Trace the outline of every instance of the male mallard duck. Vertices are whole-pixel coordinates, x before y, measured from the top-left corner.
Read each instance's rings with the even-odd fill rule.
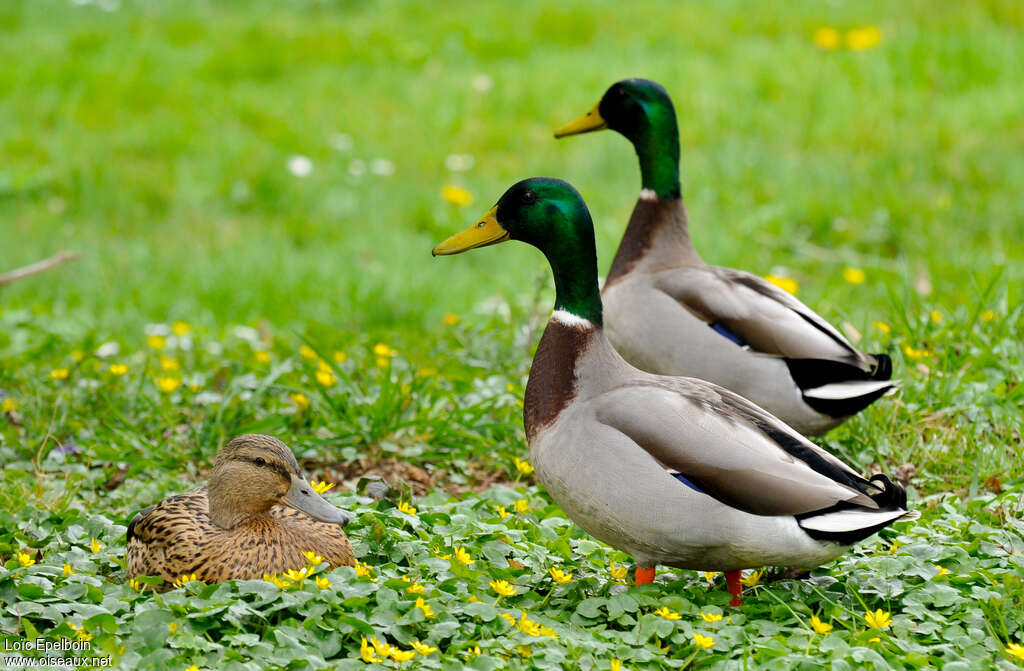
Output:
[[[524,241],[545,253],[554,275],[557,301],[534,358],[524,399],[524,424],[536,474],[558,504],[580,526],[598,539],[632,554],[637,561],[637,584],[651,582],[656,564],[699,570],[725,570],[736,602],[740,569],[765,565],[811,567],[833,559],[850,545],[907,516],[905,491],[882,474],[868,480],[747,399],[700,379],[654,375],[633,367],[618,354],[604,334],[592,221],[580,194],[565,181],[537,177],[513,185],[478,223],[435,247],[434,255],[454,254],[511,239]]]
[[[642,189],[603,289],[608,338],[627,360],[646,371],[669,375],[686,375],[714,382],[752,400],[800,432],[810,435],[825,433],[893,389],[891,360],[887,355],[861,353],[829,323],[790,294],[753,274],[705,264],[691,243],[679,178],[679,137],[673,104],[663,86],[645,79],[627,79],[612,85],[592,111],[555,132],[556,138],[610,127],[632,141],[640,161]]]
[[[341,527],[349,522],[349,516],[322,498],[305,479],[291,450],[280,439],[251,433],[233,438],[216,457],[209,484],[184,494],[172,496],[139,512],[127,528],[127,573],[130,578],[146,575],[159,575],[168,585],[180,576],[193,574],[200,580],[211,583],[234,579],[256,579],[266,574],[302,568],[309,562],[303,553],[312,552],[323,557],[331,566],[354,565],[353,549]]]

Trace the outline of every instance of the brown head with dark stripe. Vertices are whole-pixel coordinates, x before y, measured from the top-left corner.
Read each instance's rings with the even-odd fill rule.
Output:
[[[307,514],[319,521],[344,525],[350,520],[345,513],[325,500],[315,491],[302,473],[292,452],[284,443],[273,437],[257,434],[245,434],[232,439],[216,457],[208,486],[209,514],[212,522],[221,528],[229,529],[258,517],[268,515],[274,505],[289,506]]]

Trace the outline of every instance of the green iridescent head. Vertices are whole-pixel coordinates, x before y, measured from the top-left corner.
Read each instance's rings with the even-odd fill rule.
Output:
[[[673,104],[664,87],[653,81],[634,77],[614,83],[590,112],[555,131],[556,138],[599,130],[607,128],[617,131],[632,142],[639,158],[644,189],[653,190],[660,198],[679,198],[681,194],[678,165],[680,152],[677,122]]]
[[[592,219],[582,197],[572,185],[560,179],[538,177],[520,181],[508,189],[493,207],[476,224],[446,240],[434,248],[433,255],[449,255],[509,240],[518,240],[536,247],[546,256],[553,271],[556,288],[555,309],[565,310],[599,325],[602,320],[602,308],[597,279],[597,264]]]

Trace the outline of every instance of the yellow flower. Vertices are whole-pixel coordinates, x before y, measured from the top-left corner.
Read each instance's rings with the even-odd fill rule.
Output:
[[[425,592],[425,587],[421,584],[417,582],[413,582],[409,587],[405,588],[405,592],[412,594],[419,594]]]
[[[775,285],[787,292],[795,296],[799,288],[799,284],[795,279],[773,275],[767,275],[763,278],[770,283]]]
[[[109,372],[114,375],[119,376],[126,374],[128,367],[124,364],[110,364],[108,368]]]
[[[741,584],[748,587],[752,587],[758,584],[765,571],[763,570],[754,570],[746,576],[741,579]]]
[[[936,565],[937,573],[933,578],[938,578],[943,576],[949,573],[948,569],[940,565]]]
[[[434,375],[438,372],[436,368],[430,367],[425,367],[417,370],[416,373],[416,377],[421,378],[429,377]]]
[[[153,349],[158,350],[163,350],[166,345],[166,340],[163,336],[157,335],[151,335],[146,338],[147,345]]]
[[[990,309],[986,309],[986,310],[982,312],[980,316],[983,322],[989,322],[995,319],[996,315],[994,311]]]
[[[438,650],[438,648],[430,645],[422,643],[415,640],[410,642],[410,644],[415,651],[421,655],[429,655]]]
[[[325,387],[333,385],[337,381],[337,377],[332,372],[321,370],[316,370],[315,376],[318,383]]]
[[[84,352],[80,350],[73,350],[71,354],[72,358],[76,363],[82,361],[86,356]]]
[[[163,356],[160,357],[160,362],[162,370],[167,371],[174,371],[179,369],[179,363],[174,359]]]
[[[447,185],[442,188],[441,194],[443,199],[449,203],[458,206],[467,206],[473,202],[473,196],[468,190],[456,185]]]
[[[504,506],[496,506],[496,510],[500,518],[502,519],[506,518],[509,514]]]
[[[517,645],[516,650],[521,656],[526,657],[530,657],[532,654],[532,648],[528,645]]]
[[[822,27],[815,31],[813,38],[814,44],[823,49],[830,50],[834,50],[840,46],[841,37],[839,31],[831,27]]]
[[[446,313],[442,319],[442,323],[447,326],[453,326],[459,323],[460,319],[457,314],[451,313]]]
[[[317,554],[313,551],[304,551],[302,554],[304,558],[308,561],[310,566],[317,566],[324,562],[324,557]]]
[[[504,580],[491,580],[489,583],[490,587],[499,595],[503,597],[506,596],[514,596],[517,592],[516,588]]]
[[[404,501],[400,501],[396,506],[399,511],[406,514],[413,515],[417,515],[417,509],[409,504],[409,503]]]
[[[276,573],[272,574],[263,573],[263,578],[265,581],[270,582],[279,588],[282,589],[289,587],[293,584],[286,580],[277,577]]]
[[[611,659],[610,662],[610,668],[609,666],[610,671],[622,671],[622,662],[617,659]]]
[[[701,617],[704,621],[708,623],[712,623],[717,622],[723,619],[723,615],[707,612],[702,612]]]
[[[186,322],[178,320],[180,321],[174,321],[171,327],[172,332],[177,335],[181,336],[186,335],[190,332],[190,325]]]
[[[517,623],[516,619],[510,613],[500,612],[499,615],[508,622],[511,626],[515,627]]]
[[[524,475],[528,475],[534,472],[534,468],[528,461],[522,460],[518,458],[514,458],[514,462],[517,470]]]
[[[873,326],[878,330],[885,334],[891,334],[891,327],[886,323],[882,321],[876,321]]]
[[[330,483],[323,481],[311,481],[311,486],[317,494],[322,494],[333,488],[335,485],[335,483]]]
[[[348,357],[346,352],[339,350],[333,351],[333,357],[334,361],[338,364],[342,364],[346,361]]]
[[[847,46],[852,50],[864,50],[872,48],[878,45],[882,40],[882,33],[879,28],[872,26],[866,26],[864,27],[855,29],[848,31],[845,37]]]
[[[654,611],[654,615],[658,615],[664,619],[669,620],[677,620],[681,619],[681,615],[677,612],[671,610],[663,606],[663,607]]]
[[[610,560],[609,565],[609,570],[612,578],[617,581],[621,581],[625,579],[628,572],[627,566],[616,566],[614,562]]]
[[[933,309],[930,313],[931,320],[935,323],[941,323],[943,319],[943,314],[938,310]]]
[[[717,576],[719,572],[710,572],[706,571],[701,573],[705,579],[709,583],[713,583]]]
[[[394,647],[391,654],[391,658],[395,661],[400,663],[411,660],[416,654],[415,650],[404,651]]]
[[[867,611],[864,619],[871,628],[880,629],[887,629],[893,622],[889,613],[879,609],[873,612]]]
[[[310,400],[305,394],[300,392],[295,392],[297,393],[292,393],[288,396],[291,400],[298,408],[303,409],[307,408],[310,404]]]
[[[371,637],[370,642],[377,654],[378,654],[385,658],[390,656],[396,648],[385,641],[383,642],[378,640],[377,637]]]
[[[516,513],[523,514],[527,513],[529,509],[529,504],[527,500],[523,499],[520,499],[514,502],[514,509]]]
[[[460,562],[466,565],[472,565],[474,561],[464,547],[460,546],[455,548],[454,553],[455,558]]]
[[[1024,660],[1024,646],[1018,643],[1010,641],[1012,642],[1008,642],[1006,647],[1005,652],[1009,655],[1019,659]]]
[[[653,643],[654,647],[658,649],[662,654],[667,654],[669,651],[669,647],[665,644],[657,639],[654,639]]]
[[[5,398],[0,404],[0,412],[7,413],[14,412],[17,408],[17,402],[12,398]]]
[[[24,567],[28,567],[33,565],[37,562],[28,554],[23,552],[17,552],[17,558],[18,562]]]
[[[377,343],[372,350],[374,355],[380,357],[392,357],[396,355],[397,351],[382,343]]]
[[[480,602],[480,599],[474,595],[469,595],[467,598],[467,602],[472,603],[476,603]]]
[[[434,547],[433,550],[436,556],[442,559],[447,560],[451,559],[452,555],[449,553],[442,553],[442,550],[438,547]]]
[[[698,633],[694,633],[693,635],[696,645],[701,649],[705,650],[712,647],[715,643],[713,637],[709,636],[704,636]]]
[[[353,567],[358,577],[367,577],[374,581],[376,581],[372,576],[373,569],[357,561],[356,562]]]
[[[75,573],[73,568],[70,564],[66,563],[63,566],[63,574],[65,577]],[[133,579],[129,582],[138,582]]]
[[[465,649],[464,653],[468,655],[474,655],[478,656],[483,653],[478,645]]]
[[[903,351],[907,358],[914,360],[918,360],[925,357],[930,356],[930,352],[925,349],[918,349],[906,344],[903,347]]]
[[[177,588],[179,588],[186,584],[192,582],[196,582],[200,580],[195,572],[190,574],[181,574],[178,578],[173,581],[173,585]]]
[[[256,361],[260,363],[268,363],[271,359],[270,355],[267,351],[261,350],[257,350],[254,354]]]
[[[198,667],[196,665],[192,665],[188,667],[187,667],[185,671],[200,671]]]
[[[521,618],[518,624],[521,631],[532,636],[540,636],[541,634],[540,626],[536,622],[529,619],[524,610],[521,615]]]
[[[890,553],[892,554],[896,554],[900,547],[899,543],[894,541],[891,546],[890,549]]]
[[[833,628],[832,624],[823,622],[817,615],[813,615],[810,620],[810,623],[814,631],[819,634],[825,634],[831,631]]]
[[[52,379],[61,380],[67,379],[70,373],[69,369],[61,367],[51,370],[49,375]]]
[[[86,642],[92,640],[93,636],[83,630],[78,631],[76,636],[79,641]]]
[[[168,626],[169,630],[172,634],[176,632],[178,628],[178,624],[174,622],[170,622],[172,623],[168,623]]]
[[[103,545],[94,537],[92,537],[89,546],[93,554],[97,554],[102,549]]]
[[[177,389],[182,382],[178,379],[170,377],[161,377],[157,379],[157,385],[162,392],[167,393],[171,393]]]
[[[842,273],[843,279],[849,283],[857,285],[864,283],[866,279],[866,275],[864,271],[858,268],[850,267],[845,267]]]
[[[555,582],[559,584],[564,584],[569,583],[572,579],[573,575],[572,571],[567,573],[555,567],[549,569],[550,575]]]
[[[295,582],[300,582],[311,575],[312,575],[315,569],[312,567],[308,566],[301,569],[289,569],[283,573],[283,577],[284,577]]]
[[[545,636],[557,639],[559,637],[556,631],[549,627],[545,625],[539,625],[539,632],[541,636]]]
[[[135,591],[140,592],[144,590],[144,585],[138,580],[133,578],[129,580],[129,587]]]
[[[869,638],[869,642],[874,643],[880,642],[881,641],[880,637],[876,637]]]
[[[377,663],[381,661],[379,658],[375,656],[373,647],[368,643],[366,637],[361,637],[360,654],[364,662],[369,663]]]
[[[429,618],[434,616],[435,612],[430,605],[426,603],[423,597],[417,597],[415,604],[415,608],[420,609],[424,613],[425,617]]]
[[[311,347],[305,344],[300,346],[299,351],[302,358],[309,359],[314,359],[318,358],[316,351]]]

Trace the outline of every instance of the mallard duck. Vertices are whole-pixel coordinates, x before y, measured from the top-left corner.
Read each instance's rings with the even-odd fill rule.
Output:
[[[539,479],[562,509],[588,533],[636,558],[636,584],[652,582],[656,564],[689,569],[725,571],[734,603],[738,603],[740,569],[761,566],[813,567],[833,559],[851,545],[901,518],[916,516],[907,510],[905,490],[881,474],[867,479],[746,398],[704,380],[648,374],[626,362],[606,338],[591,217],[581,197],[569,183],[552,178],[532,178],[513,185],[478,223],[436,246],[434,255],[454,254],[511,239],[526,242],[542,251],[552,268],[556,290],[555,306],[533,361],[524,397],[524,421],[531,458]]]
[[[895,388],[890,357],[884,354],[865,354],[854,347],[837,329],[789,293],[751,273],[705,264],[691,242],[679,178],[679,137],[673,104],[663,86],[646,79],[627,79],[612,85],[592,111],[556,131],[555,138],[609,128],[631,140],[639,159],[643,187],[606,280],[603,292],[608,339],[628,361],[647,371],[669,375],[688,375],[717,383],[753,401],[807,436],[825,433]]]
[[[234,579],[255,579],[267,574],[302,568],[310,561],[303,553],[314,553],[333,566],[355,564],[351,545],[342,528],[349,520],[348,515],[322,498],[304,477],[291,450],[277,438],[250,433],[233,438],[216,457],[208,485],[166,499],[139,512],[127,526],[127,573],[129,578],[152,574],[163,578],[165,588],[184,575],[210,583]]]

